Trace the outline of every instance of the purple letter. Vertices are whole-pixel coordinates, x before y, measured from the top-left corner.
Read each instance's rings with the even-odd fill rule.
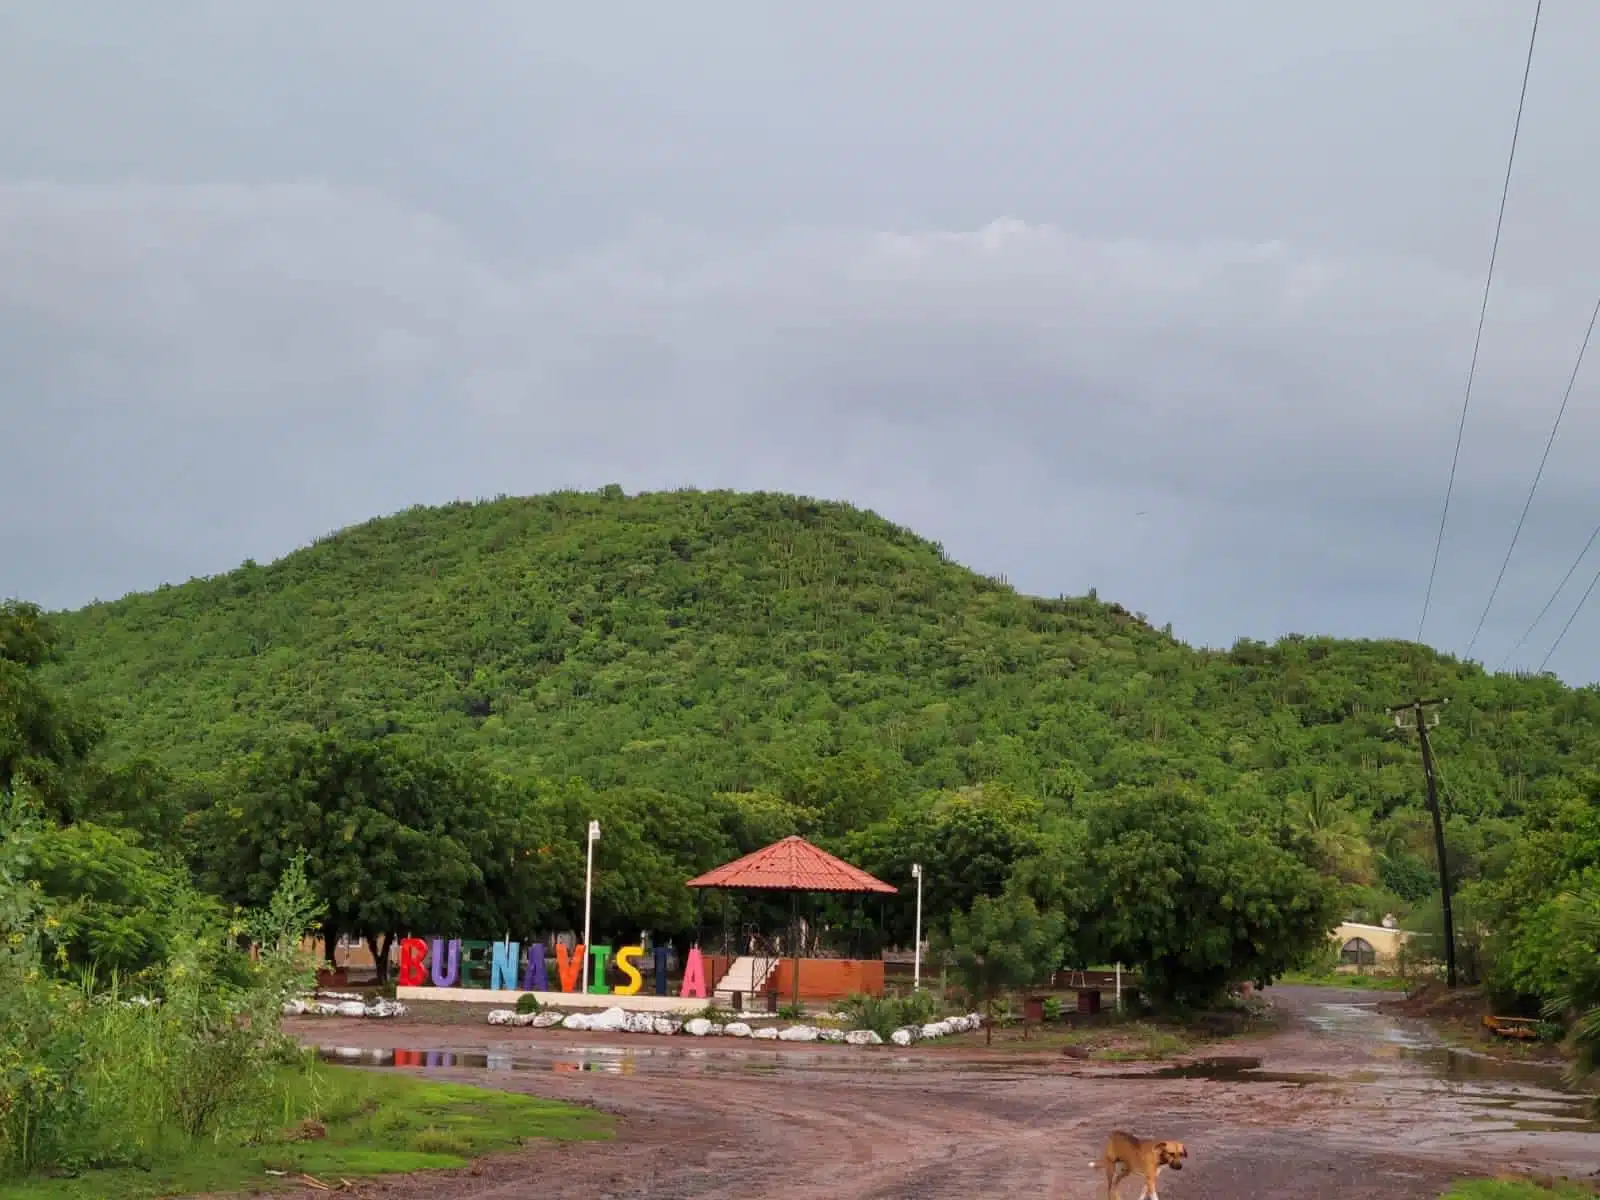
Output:
[[[444,962],[445,954],[444,949],[445,943],[438,938],[432,942],[431,964],[432,984],[438,987],[450,987],[455,985],[459,976],[461,939],[451,939],[448,943],[448,964]]]
[[[529,943],[527,961],[522,982],[521,991],[542,991],[546,992],[550,990],[545,965],[545,945],[541,943]]]

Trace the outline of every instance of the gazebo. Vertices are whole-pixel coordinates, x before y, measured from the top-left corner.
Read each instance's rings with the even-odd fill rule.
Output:
[[[897,894],[897,889],[797,836],[792,835],[688,881],[686,886],[693,888],[787,894],[791,903],[791,957],[793,961],[793,997],[798,1004],[800,963],[798,940],[798,898],[801,893],[855,894]]]

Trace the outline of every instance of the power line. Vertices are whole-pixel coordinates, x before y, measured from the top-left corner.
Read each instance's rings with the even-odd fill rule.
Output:
[[[1600,570],[1598,570],[1580,599],[1577,605],[1566,621],[1556,639],[1541,661],[1538,671],[1543,672],[1546,666],[1559,647],[1577,617],[1600,582]]]
[[[1534,620],[1503,659],[1496,670],[1503,670],[1515,654],[1526,642],[1548,613],[1596,541],[1600,539],[1600,524],[1596,524],[1585,544],[1559,583]]]
[[[1504,181],[1473,350],[1440,520],[1416,641],[1421,642],[1430,604],[1462,443],[1478,361],[1487,308],[1503,223],[1528,83],[1542,2],[1537,0]]]
[[[1558,431],[1574,389],[1586,352],[1597,322],[1600,318],[1600,299],[1597,299],[1571,375],[1528,494],[1497,576],[1466,651],[1466,657],[1470,657],[1483,628],[1506,572],[1540,482]]]

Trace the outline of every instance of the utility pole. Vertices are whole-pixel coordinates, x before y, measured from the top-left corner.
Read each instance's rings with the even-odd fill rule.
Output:
[[[1390,707],[1389,711],[1397,727],[1403,730],[1414,727],[1419,739],[1429,811],[1432,819],[1441,891],[1447,972],[1447,986],[1453,990],[1457,985],[1457,973],[1451,892],[1442,819],[1438,796],[1436,771],[1428,734],[1430,728],[1438,724],[1439,717],[1435,714],[1429,722],[1429,710],[1449,703],[1448,698],[1420,699]]]
[[[914,939],[914,975],[913,990],[920,990],[921,931],[922,919],[922,868],[920,863],[912,863],[911,873],[917,884]]]

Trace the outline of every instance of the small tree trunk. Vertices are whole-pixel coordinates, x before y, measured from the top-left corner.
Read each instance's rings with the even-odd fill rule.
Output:
[[[368,933],[364,939],[374,959],[375,975],[375,982],[381,985],[388,981],[389,955],[394,934],[386,931],[380,939],[377,935]]]
[[[994,1005],[993,998],[989,997],[986,1003],[986,1013],[988,1018],[985,1022],[986,1042],[986,1046],[992,1045],[992,1034],[994,1022]]]
[[[336,967],[336,949],[339,933],[333,922],[329,920],[324,922],[323,927],[324,955],[326,963],[330,969]]]

